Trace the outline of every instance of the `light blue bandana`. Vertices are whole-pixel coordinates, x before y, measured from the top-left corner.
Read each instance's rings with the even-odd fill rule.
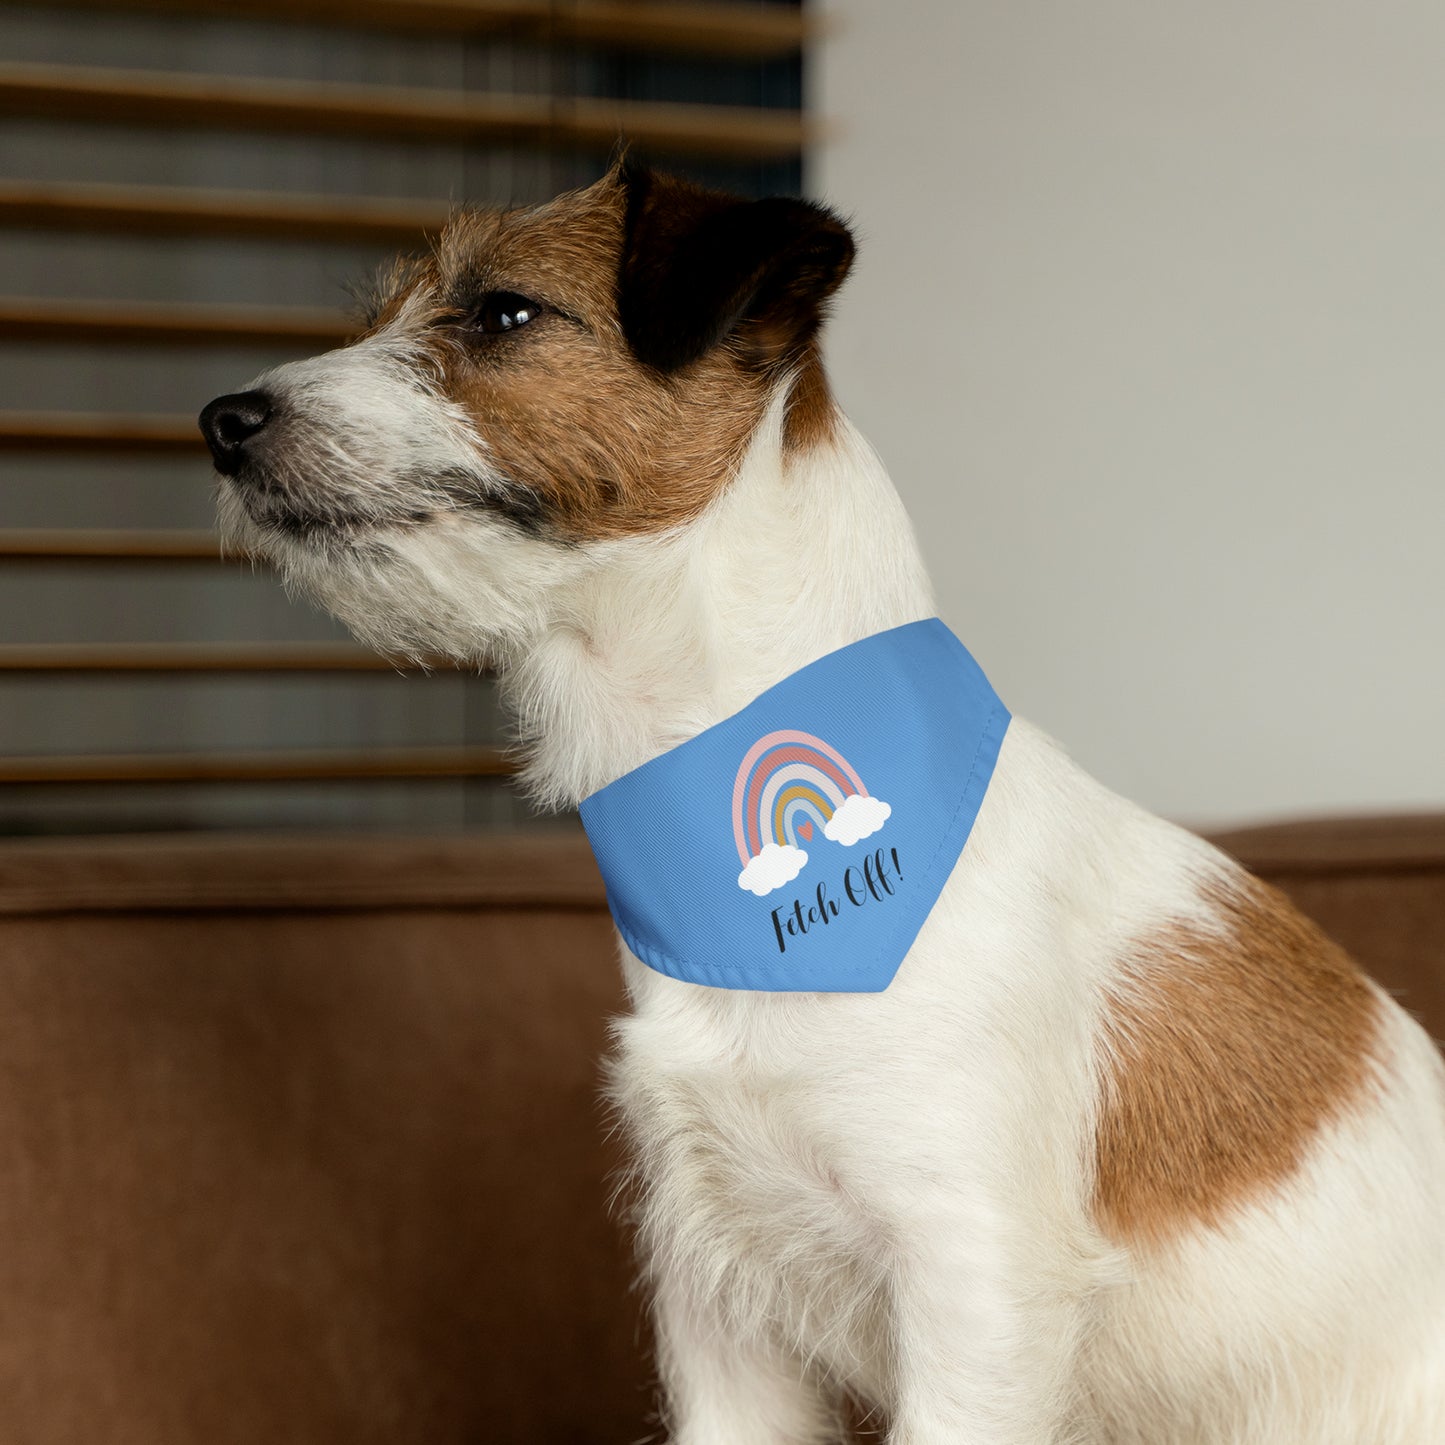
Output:
[[[743,710],[610,784],[581,803],[581,817],[604,878],[611,913],[628,948],[650,967],[679,980],[721,988],[776,991],[878,992],[890,984],[962,852],[990,781],[1010,716],[968,651],[936,617],[879,633],[823,657],[768,689]]]

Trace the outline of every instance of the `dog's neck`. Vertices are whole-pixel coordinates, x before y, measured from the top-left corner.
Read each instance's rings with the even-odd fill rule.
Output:
[[[503,690],[518,715],[527,756],[526,778],[539,798],[552,805],[572,805],[600,787],[739,710],[762,691],[820,656],[879,631],[934,614],[933,596],[908,519],[881,462],[859,433],[840,415],[830,440],[793,455],[784,444],[780,402],[770,410],[729,488],[701,518],[672,535],[599,546],[595,568],[566,587],[551,610],[551,625],[502,676]]]

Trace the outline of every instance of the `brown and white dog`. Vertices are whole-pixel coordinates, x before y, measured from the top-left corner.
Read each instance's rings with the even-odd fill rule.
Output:
[[[766,994],[714,990],[674,981],[622,955],[634,1012],[618,1025],[614,1092],[635,1146],[668,1421],[676,1445],[800,1445],[837,1439],[846,1394],[875,1406],[895,1445],[1421,1445],[1445,1441],[1445,1068],[1427,1036],[1286,902],[1201,841],[1108,793],[1035,729],[1015,719],[969,845],[896,979],[883,994]],[[832,403],[815,344],[824,309],[853,259],[849,231],[827,210],[793,200],[741,201],[623,165],[592,187],[530,210],[458,214],[431,256],[396,271],[363,338],[339,351],[272,371],[203,412],[227,530],[384,650],[494,665],[521,725],[531,786],[548,803],[570,804],[743,707],[772,684],[829,651],[936,610],[910,526],[879,460]]]

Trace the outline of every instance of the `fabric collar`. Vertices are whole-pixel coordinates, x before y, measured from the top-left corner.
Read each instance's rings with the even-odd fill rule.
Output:
[[[611,913],[626,944],[647,966],[676,979],[711,987],[775,991],[878,992],[891,983],[963,850],[991,778],[1010,715],[967,650],[938,618],[875,634],[823,657],[769,688],[743,710],[614,781],[581,803],[581,817],[604,878]]]

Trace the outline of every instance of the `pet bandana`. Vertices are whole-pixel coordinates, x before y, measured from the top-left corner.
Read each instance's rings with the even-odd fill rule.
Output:
[[[612,916],[626,944],[647,966],[679,980],[722,988],[776,991],[879,992],[890,984],[962,852],[991,778],[1010,715],[967,650],[938,618],[875,634],[823,657],[771,687],[740,712],[612,782],[581,803],[581,817],[602,873]]]

